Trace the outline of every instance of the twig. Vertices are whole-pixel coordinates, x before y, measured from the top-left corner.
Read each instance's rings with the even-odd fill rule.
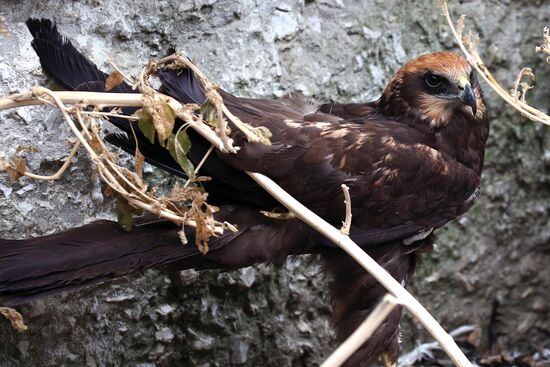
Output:
[[[526,103],[526,97],[527,91],[533,88],[533,86],[527,82],[521,82],[524,77],[534,81],[535,77],[531,68],[522,68],[516,79],[513,90],[509,94],[517,100],[521,100],[521,102]],[[521,87],[521,92],[520,90]]]
[[[197,176],[200,169],[214,149],[214,145],[211,145],[199,163],[195,168],[194,172]],[[184,187],[184,188],[189,186],[189,185],[191,182],[191,180],[189,179],[185,182]]]
[[[517,110],[524,116],[533,121],[539,122],[550,126],[550,116],[535,108],[529,105],[525,102],[513,96],[497,82],[480,57],[476,50],[475,42],[466,39],[468,46],[467,48],[462,38],[462,27],[463,21],[459,22],[460,26],[458,32],[455,27],[449,13],[446,0],[440,0],[440,4],[443,16],[445,17],[453,35],[467,59],[477,72],[501,98]]]
[[[47,181],[53,181],[57,180],[62,177],[62,176],[66,171],[69,166],[70,166],[72,158],[74,157],[80,146],[80,141],[77,141],[74,145],[71,151],[66,159],[63,164],[55,174],[48,176],[39,175],[31,173],[32,172],[25,171],[22,175],[33,179]],[[14,169],[13,165],[8,163],[6,166],[8,166]]]
[[[127,82],[132,85],[135,83],[135,80],[134,80],[120,69],[110,54],[108,54],[107,57],[107,62],[119,73],[120,73]]]
[[[213,104],[217,111],[220,124],[219,129],[221,134],[220,139],[224,142],[224,146],[228,151],[232,151],[231,146],[226,144],[225,129],[222,129],[222,123],[225,127],[223,114],[238,128],[245,134],[249,142],[256,142],[268,145],[270,144],[269,138],[271,135],[267,129],[259,127],[253,127],[243,122],[230,111],[225,105],[221,96],[217,90],[217,86],[210,82],[200,69],[190,61],[184,53],[180,52],[156,61],[156,64],[165,64],[172,63],[168,66],[176,69],[182,67],[189,68],[199,80],[205,89],[205,94],[208,100]],[[221,109],[223,115],[219,115]]]
[[[119,184],[119,180],[121,180],[132,189],[134,193],[138,193],[144,200],[148,201],[152,200],[147,195],[124,175],[112,161],[107,153],[102,156],[99,156],[89,142],[76,127],[62,101],[56,93],[42,87],[35,87],[31,90],[36,96],[45,95],[49,97],[52,102],[56,104],[73,133],[85,148],[90,156],[92,161],[98,169],[98,172],[104,181],[114,190],[125,196],[130,204],[136,207],[155,213],[161,217],[174,221],[181,224],[185,221],[186,225],[196,227],[196,222],[184,219],[175,213],[169,210],[160,208],[136,198],[135,195],[127,191]],[[77,114],[77,119],[82,127],[93,140],[95,135],[97,143],[100,144],[103,151],[107,151],[97,133],[93,131],[91,132],[87,129],[79,114]],[[213,227],[209,225],[206,227],[216,235],[223,234],[223,227],[219,226]],[[112,172],[106,167],[108,166],[114,171]]]
[[[321,367],[337,367],[341,365],[357,350],[365,343],[385,320],[390,313],[398,304],[397,299],[391,295],[387,294],[359,327],[324,361]]]
[[[343,191],[345,199],[344,203],[345,203],[346,210],[345,221],[344,221],[340,231],[345,235],[349,237],[352,218],[351,200],[348,186],[342,183],[341,187]]]
[[[132,116],[114,113],[103,112],[97,111],[80,111],[81,114],[85,114],[90,115],[96,117],[102,116],[107,117],[112,117],[121,118],[129,120],[136,121],[140,119],[136,116]]]

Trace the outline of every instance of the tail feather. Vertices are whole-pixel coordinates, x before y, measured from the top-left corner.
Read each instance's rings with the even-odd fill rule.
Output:
[[[167,221],[148,216],[138,220],[130,232],[121,231],[117,223],[109,221],[99,221],[52,235],[24,240],[0,240],[0,304],[11,306],[65,291],[110,280],[154,267],[169,265],[172,269],[205,268],[235,269],[261,262],[282,261],[297,248],[307,252],[313,250],[307,246],[309,229],[298,220],[286,221],[273,220],[257,214],[257,210],[241,207],[223,206],[216,215],[216,220],[232,222],[240,229],[236,234],[227,232],[220,236],[211,238],[209,242],[210,251],[204,256],[194,244],[194,228],[185,228],[189,243],[182,246],[178,233],[182,228]]]
[[[74,90],[83,82],[98,80],[104,82],[108,76],[99,70],[96,65],[78,51],[69,40],[60,35],[55,24],[50,19],[38,19],[30,18],[26,23],[30,32],[34,39],[31,44],[38,55],[43,69],[50,76],[58,83],[67,89]]]
[[[150,226],[135,226],[131,232],[123,232],[116,223],[108,221],[99,221],[84,226],[48,236],[24,240],[0,240],[0,304],[13,305],[72,289],[105,281],[180,259],[198,255],[198,250],[193,246],[182,246],[178,239],[177,226],[155,228]]]
[[[326,272],[333,276],[333,284],[331,288],[331,297],[333,308],[332,320],[337,331],[337,339],[341,342],[347,339],[368,316],[382,299],[387,291],[378,281],[367,272],[353,259],[340,251],[335,250],[326,254],[322,258]],[[419,241],[413,245],[413,251],[399,241],[382,245],[368,247],[368,254],[397,280],[402,283],[408,283],[415,269],[418,256],[417,252],[431,251],[435,237],[431,236],[422,241]],[[380,355],[384,354],[396,363],[399,352],[399,326],[402,310],[400,306],[394,309],[363,346],[346,361],[345,366],[372,365]]]

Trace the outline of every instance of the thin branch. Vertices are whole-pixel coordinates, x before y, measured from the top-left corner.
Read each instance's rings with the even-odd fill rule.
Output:
[[[462,33],[463,21],[458,23],[460,26],[458,32],[449,13],[446,0],[440,0],[440,4],[443,16],[445,17],[453,35],[467,59],[477,72],[501,98],[517,110],[524,116],[533,121],[542,123],[550,126],[550,116],[531,106],[522,100],[512,95],[498,83],[477,52],[476,47],[477,37],[462,37]]]
[[[349,236],[352,219],[351,196],[350,198],[349,188],[347,185],[343,184],[342,183],[341,187],[343,191],[345,199],[344,203],[345,203],[346,210],[345,221],[344,221],[340,231],[341,231],[343,235]]]
[[[203,157],[199,163],[196,167],[194,171],[196,176],[198,176],[198,173],[200,169],[210,155],[214,149],[214,145],[211,145],[208,150]],[[184,188],[189,186],[189,185],[191,182],[191,180],[189,179],[185,182],[184,187]]]
[[[139,117],[120,114],[96,111],[80,111],[81,114],[92,115],[90,116],[99,117],[112,117],[121,118],[134,121],[138,121]]]
[[[132,85],[136,82],[132,78],[125,73],[124,72],[115,62],[111,55],[109,53],[107,57],[107,62],[119,73],[120,73],[127,82],[131,85]]]
[[[341,365],[357,350],[370,338],[377,329],[386,319],[390,313],[398,304],[397,299],[391,295],[387,294],[359,327],[324,361],[321,367],[337,367]]]
[[[115,93],[107,94],[103,92],[91,92],[69,91],[58,91],[53,93],[60,100],[67,104],[75,104],[82,103],[104,107],[115,107],[119,106],[132,107],[140,107],[143,105],[142,100],[142,95],[137,93]],[[42,104],[31,92],[27,92],[0,98],[0,110],[26,106]]]
[[[66,171],[69,166],[70,166],[72,158],[74,157],[80,146],[80,141],[77,141],[74,145],[71,151],[60,169],[54,174],[49,176],[45,176],[36,174],[26,171],[22,175],[33,179],[47,181],[53,181],[57,180],[62,177],[62,176]],[[11,164],[9,163],[5,165],[15,170],[16,168]],[[5,169],[4,166],[1,170]]]

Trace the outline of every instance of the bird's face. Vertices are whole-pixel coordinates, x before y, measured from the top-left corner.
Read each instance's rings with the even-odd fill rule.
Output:
[[[454,114],[467,114],[476,118],[481,118],[485,111],[480,89],[475,72],[464,58],[451,52],[439,52],[421,56],[402,67],[389,84],[393,94],[397,93],[402,102],[410,109],[424,120],[427,120],[432,128],[440,128],[446,126],[451,120]]]

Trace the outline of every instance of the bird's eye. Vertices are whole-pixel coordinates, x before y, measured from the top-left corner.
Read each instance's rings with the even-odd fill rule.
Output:
[[[439,87],[442,83],[442,78],[436,75],[428,73],[426,76],[425,81],[428,86],[432,88],[434,88]]]

